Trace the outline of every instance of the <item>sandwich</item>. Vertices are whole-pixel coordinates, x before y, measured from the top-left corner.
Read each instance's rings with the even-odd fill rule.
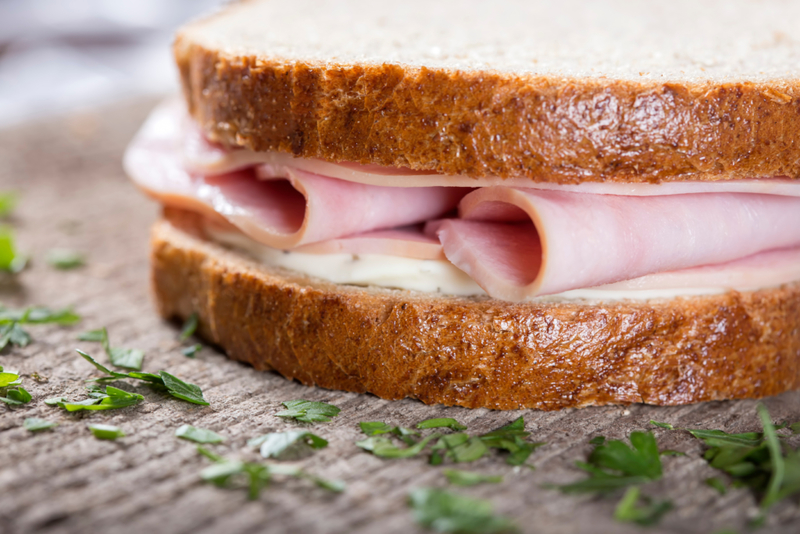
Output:
[[[333,2],[255,0],[235,3],[178,31],[173,48],[183,95],[156,108],[126,151],[124,168],[136,185],[163,205],[163,215],[152,229],[152,285],[159,314],[179,321],[197,313],[200,335],[235,359],[312,386],[467,407],[556,409],[589,405],[642,403],[668,405],[774,395],[800,387],[800,44],[791,37],[800,5],[783,2],[720,1],[655,3],[612,0],[593,2],[376,2],[353,0]]]

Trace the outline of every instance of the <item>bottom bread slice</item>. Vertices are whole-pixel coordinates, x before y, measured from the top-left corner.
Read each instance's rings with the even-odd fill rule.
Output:
[[[204,239],[198,215],[170,209],[152,231],[152,283],[159,312],[166,318],[185,319],[195,311],[199,317],[199,335],[222,348],[233,359],[245,362],[260,370],[273,370],[309,386],[371,393],[386,399],[416,398],[427,403],[499,409],[536,408],[546,410],[589,405],[641,403],[671,405],[723,399],[764,397],[797,388],[800,384],[800,283],[759,291],[642,302],[509,303],[480,297],[461,298],[405,291],[339,285],[264,266]]]

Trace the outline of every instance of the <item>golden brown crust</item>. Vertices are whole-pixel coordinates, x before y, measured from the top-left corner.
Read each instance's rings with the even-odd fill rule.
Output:
[[[800,81],[757,83],[664,83],[526,76],[488,71],[471,72],[384,65],[340,65],[266,60],[252,56],[230,56],[206,48],[179,34],[174,50],[190,112],[212,138],[228,145],[245,147],[256,151],[279,150],[299,156],[429,170],[447,174],[521,176],[547,182],[712,180],[784,176],[800,180]]]
[[[153,229],[152,254],[153,288],[161,315],[186,319],[193,311],[199,314],[201,335],[223,348],[231,358],[247,362],[259,369],[273,369],[304,384],[374,394],[387,399],[414,397],[428,403],[500,409],[533,408],[548,410],[574,406],[641,402],[663,406],[721,399],[765,397],[800,387],[800,283],[777,289],[663,301],[607,303],[515,304],[494,300],[433,296],[411,292],[341,286],[268,269],[201,239],[197,216],[177,210],[166,210],[167,221],[158,222]]]

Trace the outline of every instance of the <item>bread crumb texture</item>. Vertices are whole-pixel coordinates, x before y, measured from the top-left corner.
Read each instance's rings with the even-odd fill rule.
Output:
[[[307,385],[373,394],[386,399],[416,398],[426,403],[502,409],[532,408],[551,410],[575,406],[640,403],[674,405],[713,400],[764,397],[800,387],[800,283],[762,291],[645,302],[515,304],[484,298],[460,298],[401,291],[336,285],[286,272],[274,271],[203,240],[197,215],[177,210],[166,210],[167,219],[155,224],[152,235],[152,284],[161,315],[185,320],[193,311],[199,314],[201,336],[222,348],[231,357],[263,370],[271,369]]]
[[[304,157],[406,167],[449,174],[519,176],[548,182],[710,180],[781,176],[800,179],[800,78],[800,45],[794,25],[800,18],[800,2],[765,0],[643,2],[622,0],[469,2],[412,0],[391,3],[356,0],[321,2],[298,0],[293,2],[255,1],[237,3],[218,14],[185,26],[177,35],[174,50],[190,112],[213,140],[258,151],[280,150]]]

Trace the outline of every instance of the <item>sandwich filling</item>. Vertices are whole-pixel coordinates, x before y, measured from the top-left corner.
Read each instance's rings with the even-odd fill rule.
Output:
[[[215,241],[245,251],[266,263],[342,283],[385,286],[462,295],[483,294],[512,302],[555,296],[571,298],[655,298],[773,287],[800,279],[800,181],[772,179],[654,184],[609,184],[591,182],[574,185],[541,184],[525,179],[476,178],[430,174],[409,170],[295,158],[284,153],[226,149],[208,141],[178,101],[160,106],[147,121],[125,154],[125,169],[138,186],[164,204],[193,210],[207,215],[207,234]]]

